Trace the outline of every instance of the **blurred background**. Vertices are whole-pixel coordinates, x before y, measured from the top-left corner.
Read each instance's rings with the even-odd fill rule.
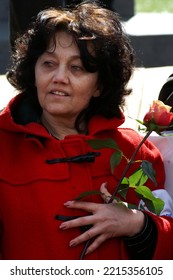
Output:
[[[135,0],[135,9],[136,13],[143,12],[150,12],[148,13],[155,12],[168,12],[172,13],[173,11],[173,1],[171,0]]]
[[[130,35],[134,48],[136,52],[137,62],[137,66],[152,67],[164,66],[173,65],[172,51],[173,43],[173,0],[134,0],[134,16],[129,19],[126,23],[126,32]]]
[[[130,37],[131,41],[136,53],[136,61],[137,67],[152,67],[173,65],[172,57],[173,41],[173,0],[106,0],[108,1],[101,1],[110,8],[116,11],[120,14],[126,30]],[[0,74],[4,74],[8,68],[9,64],[10,50],[9,35],[9,0],[0,0]],[[29,0],[28,2],[22,1],[21,11],[23,10],[27,3],[33,4]],[[28,15],[24,12],[26,17]]]

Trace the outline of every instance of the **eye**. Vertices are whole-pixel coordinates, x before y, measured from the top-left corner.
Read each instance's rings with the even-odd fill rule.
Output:
[[[78,72],[82,71],[80,72],[84,71],[84,69],[81,65],[71,65],[72,72],[73,71],[77,72],[80,71]]]
[[[54,66],[55,66],[55,62],[46,60],[44,61],[43,62],[43,66],[48,67],[46,68],[50,68]]]

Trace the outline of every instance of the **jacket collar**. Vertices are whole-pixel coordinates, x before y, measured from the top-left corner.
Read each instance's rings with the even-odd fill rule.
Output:
[[[118,127],[124,123],[125,119],[125,118],[122,112],[121,114],[121,118],[120,119],[113,117],[115,118],[108,119],[101,116],[96,116],[91,119],[88,125],[88,131],[89,135],[94,135],[100,132],[108,131],[117,129]]]

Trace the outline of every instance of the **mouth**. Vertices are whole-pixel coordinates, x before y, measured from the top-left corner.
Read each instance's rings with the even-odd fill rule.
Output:
[[[68,94],[64,92],[60,91],[51,91],[50,93],[54,95],[61,96],[68,96]]]

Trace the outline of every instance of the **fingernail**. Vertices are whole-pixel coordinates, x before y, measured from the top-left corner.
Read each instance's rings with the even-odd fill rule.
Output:
[[[65,206],[69,206],[74,202],[72,201],[68,201],[64,203]]]
[[[69,244],[70,247],[74,247],[76,244],[77,243],[73,240],[71,240]]]
[[[63,223],[58,227],[63,230],[66,229],[66,224]]]

